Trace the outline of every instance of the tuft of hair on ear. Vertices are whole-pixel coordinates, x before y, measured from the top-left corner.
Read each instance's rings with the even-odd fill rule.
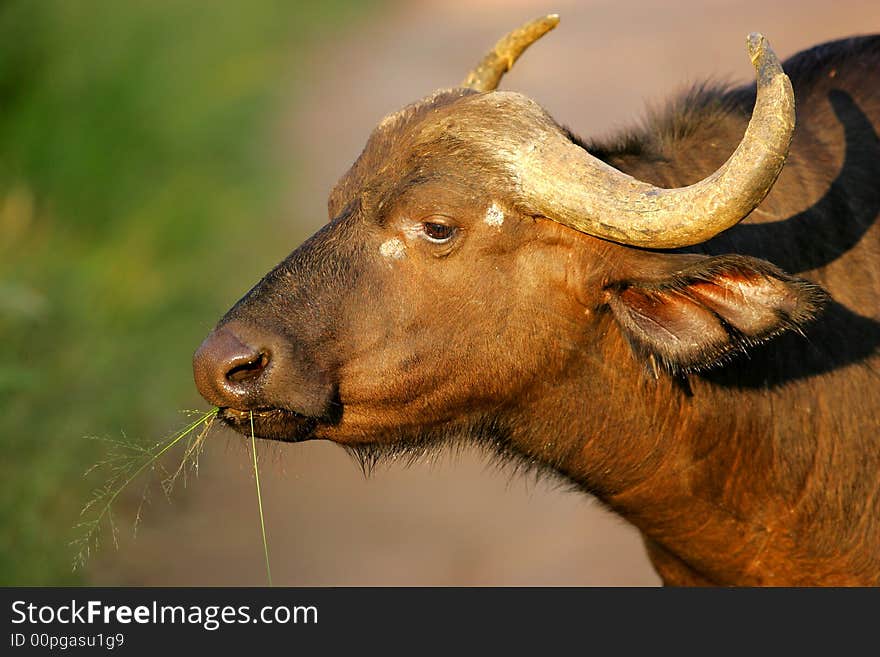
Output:
[[[648,363],[659,362],[670,373],[677,374],[708,369],[723,364],[738,354],[746,353],[750,347],[763,343],[786,331],[803,332],[803,328],[818,315],[828,299],[827,293],[815,283],[789,275],[768,262],[746,256],[726,255],[686,260],[686,264],[657,278],[618,281],[606,287],[607,303],[634,351]]]

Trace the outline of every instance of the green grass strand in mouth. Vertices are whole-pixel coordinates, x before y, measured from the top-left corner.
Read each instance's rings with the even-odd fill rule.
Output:
[[[81,510],[81,522],[76,526],[84,535],[71,543],[78,548],[74,561],[74,570],[84,567],[93,550],[98,547],[98,533],[103,523],[109,524],[113,542],[118,545],[116,528],[112,515],[112,507],[122,492],[149,468],[160,467],[165,474],[161,482],[162,492],[169,497],[174,486],[181,476],[185,478],[189,469],[197,467],[199,454],[219,409],[214,408],[208,411],[196,412],[196,419],[167,439],[158,443],[151,448],[145,448],[130,440],[109,440],[113,450],[109,456],[88,470],[86,475],[103,466],[111,468],[111,476],[105,485],[97,489],[92,498]],[[262,541],[268,585],[273,587],[266,533],[256,446],[256,437],[252,410],[249,414],[251,433],[251,445]],[[182,441],[188,437],[181,462],[173,471],[164,470],[158,460]],[[141,510],[147,498],[146,487],[133,524],[136,529],[141,517]],[[201,432],[194,434],[201,427]]]
[[[75,528],[83,531],[83,535],[71,543],[78,548],[73,564],[74,570],[83,569],[92,551],[98,546],[98,534],[104,520],[110,525],[112,540],[117,544],[117,534],[112,515],[112,506],[122,492],[140,475],[148,468],[155,467],[160,458],[184,439],[191,436],[199,427],[203,427],[202,431],[187,444],[181,463],[177,469],[162,480],[162,488],[167,497],[170,493],[174,484],[190,465],[195,466],[205,438],[212,425],[218,409],[214,408],[208,411],[198,413],[195,420],[166,440],[158,443],[151,448],[144,448],[131,441],[109,441],[117,451],[88,470],[87,475],[102,466],[111,467],[112,474],[108,482],[96,490],[91,500],[85,505],[80,513],[81,520]],[[146,491],[137,512],[135,523],[136,529],[146,497]]]
[[[260,483],[256,449],[255,433],[253,417],[253,411],[249,412],[251,432],[254,474],[255,478],[261,531],[264,554],[268,585],[272,586],[272,580],[266,535]]]

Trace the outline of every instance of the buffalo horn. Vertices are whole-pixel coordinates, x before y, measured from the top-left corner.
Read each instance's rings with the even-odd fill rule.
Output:
[[[547,217],[587,234],[623,244],[651,248],[678,248],[703,242],[740,222],[764,199],[780,173],[787,155],[795,124],[794,96],[791,85],[770,45],[761,34],[753,33],[747,39],[749,53],[757,74],[757,95],[752,115],[742,140],[732,155],[718,170],[693,185],[673,189],[660,188],[634,179],[594,157],[559,130],[548,130],[521,149],[509,163],[518,182],[520,195],[534,215]]]
[[[478,91],[490,91],[495,90],[504,74],[511,69],[514,63],[525,50],[533,43],[556,26],[559,22],[559,15],[552,14],[534,20],[511,32],[498,41],[494,47],[467,76],[461,86]]]

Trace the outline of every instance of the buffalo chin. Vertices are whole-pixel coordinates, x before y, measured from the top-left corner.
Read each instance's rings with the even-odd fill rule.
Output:
[[[250,411],[245,411],[229,408],[220,408],[217,417],[234,430],[246,436],[251,436],[251,413],[253,418],[253,433],[257,438],[291,442],[299,442],[309,439],[318,422],[313,418],[301,415],[295,412],[282,409],[262,409]]]

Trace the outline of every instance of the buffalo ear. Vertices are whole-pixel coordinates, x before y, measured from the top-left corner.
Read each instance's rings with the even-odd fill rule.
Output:
[[[644,357],[656,359],[672,372],[684,372],[709,368],[724,362],[734,355],[788,330],[798,330],[817,315],[829,297],[818,285],[789,275],[768,262],[745,256],[689,257],[669,255],[667,261],[675,266],[658,277],[616,282],[606,288],[608,305],[634,350]]]

